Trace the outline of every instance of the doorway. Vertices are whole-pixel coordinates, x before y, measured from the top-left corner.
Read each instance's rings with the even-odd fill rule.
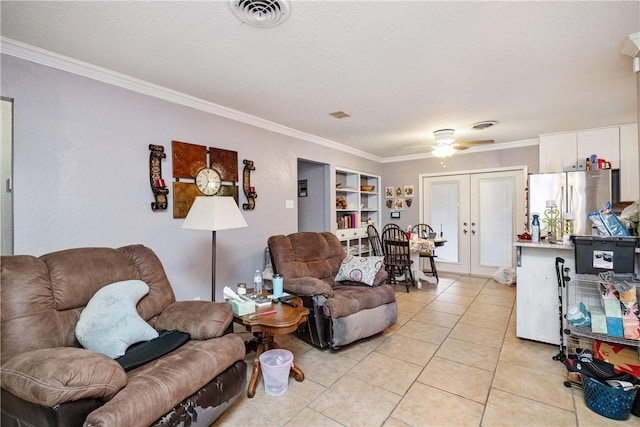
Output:
[[[13,146],[13,99],[1,97],[1,120],[2,138],[0,146],[0,222],[1,226],[0,237],[0,249],[2,255],[13,255],[13,199],[12,186],[13,156],[12,152]]]
[[[446,240],[445,245],[437,248],[437,267],[439,271],[486,276],[492,276],[498,267],[515,267],[515,251],[513,247],[514,238],[525,216],[525,192],[526,172],[524,168],[504,170],[472,172],[448,175],[423,175],[421,181],[422,204],[421,209],[421,218]]]
[[[298,159],[297,165],[298,187],[298,231],[318,232],[331,230],[331,226],[329,215],[330,178],[330,166],[327,164]]]

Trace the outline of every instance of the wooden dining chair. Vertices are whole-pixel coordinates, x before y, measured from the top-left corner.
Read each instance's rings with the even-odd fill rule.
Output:
[[[401,229],[400,226],[395,223],[388,223],[384,225],[382,230],[382,234],[389,228],[394,228]]]
[[[397,284],[397,277],[404,275],[404,280],[406,287],[406,291],[409,292],[409,285],[415,283],[411,269],[412,262],[410,256],[410,244],[407,234],[399,227],[387,227],[382,234],[382,246],[384,254],[384,260],[388,270],[388,283],[393,284]]]
[[[424,258],[428,258],[430,263],[430,271],[422,270],[426,273],[431,273],[436,279],[436,285],[439,281],[435,260],[438,257],[435,253],[435,249],[429,251],[420,251],[420,260],[421,262]],[[431,226],[427,224],[418,224],[412,227],[412,234],[417,234],[419,238],[429,239],[433,240],[436,236]],[[422,269],[422,264],[418,267]]]
[[[370,254],[374,256],[384,256],[384,253],[382,247],[380,236],[375,226],[371,225],[368,225],[367,229],[368,241],[369,239]]]

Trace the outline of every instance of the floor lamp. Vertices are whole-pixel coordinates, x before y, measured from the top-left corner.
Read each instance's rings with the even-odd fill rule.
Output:
[[[248,226],[242,215],[240,210],[233,197],[209,196],[198,196],[195,200],[188,213],[182,225],[182,229],[208,230],[212,231],[212,279],[211,283],[212,297],[212,301],[215,301],[216,261],[216,231],[231,229],[244,228]]]

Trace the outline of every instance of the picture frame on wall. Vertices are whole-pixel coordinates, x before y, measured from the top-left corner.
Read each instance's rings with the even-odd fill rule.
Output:
[[[404,197],[407,198],[412,198],[414,195],[414,186],[412,185],[405,185],[404,188]]]
[[[400,219],[401,215],[402,214],[398,211],[392,211],[390,214],[391,219]]]
[[[389,199],[394,198],[394,187],[386,187],[385,190],[385,198]]]
[[[399,211],[405,210],[404,209],[404,199],[402,198],[396,198],[394,204],[394,210]]]

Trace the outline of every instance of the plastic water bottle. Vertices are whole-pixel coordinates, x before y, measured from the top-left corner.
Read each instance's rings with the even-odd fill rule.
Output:
[[[260,270],[256,270],[255,274],[254,275],[254,292],[257,296],[261,295],[262,292],[263,278],[261,273]]]
[[[531,234],[531,238],[532,242],[539,242],[540,240],[540,231],[539,214],[535,213],[532,214],[533,218],[532,221]]]

